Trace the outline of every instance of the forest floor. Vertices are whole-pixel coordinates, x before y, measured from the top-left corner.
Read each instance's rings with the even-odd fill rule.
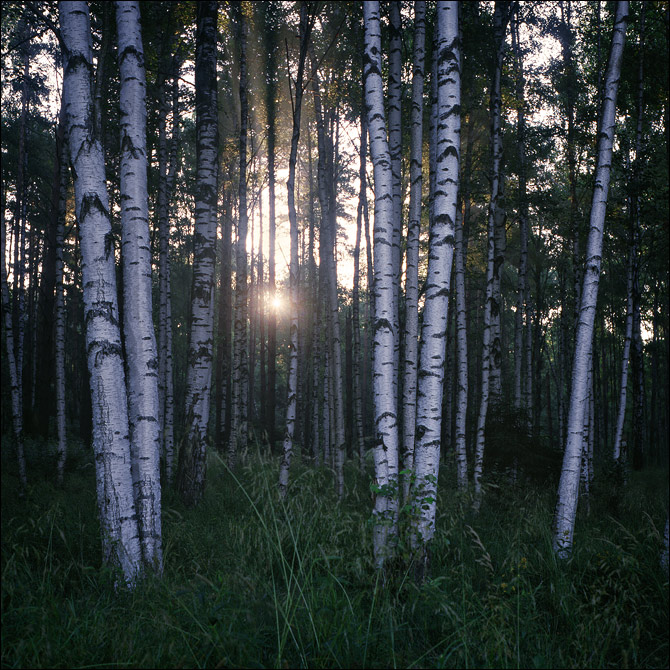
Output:
[[[164,576],[146,579],[131,592],[114,592],[112,571],[102,568],[92,454],[72,445],[64,489],[56,489],[53,448],[32,442],[27,445],[30,485],[26,498],[20,501],[12,453],[3,449],[2,488],[2,667],[582,667],[668,667],[668,575],[660,569],[659,556],[667,510],[668,470],[655,468],[631,474],[626,490],[614,491],[605,479],[593,488],[589,514],[581,500],[572,559],[558,564],[551,549],[551,524],[556,488],[520,477],[513,486],[504,476],[487,486],[481,511],[474,515],[468,498],[457,494],[452,465],[441,467],[437,524],[428,579],[417,585],[408,553],[402,551],[383,576],[372,563],[370,480],[348,463],[345,501],[337,503],[331,473],[295,463],[287,502],[283,505],[277,494],[278,463],[257,453],[232,476],[216,453],[209,453],[206,499],[195,509],[185,509],[171,491],[164,492]]]

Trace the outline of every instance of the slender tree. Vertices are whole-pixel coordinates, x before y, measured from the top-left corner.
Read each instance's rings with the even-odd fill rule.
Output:
[[[588,373],[591,356],[594,323],[602,254],[602,244],[610,176],[612,149],[614,136],[616,101],[629,7],[627,1],[621,0],[616,5],[612,43],[604,84],[603,105],[599,124],[597,160],[584,273],[572,371],[572,385],[567,425],[567,436],[554,521],[553,547],[559,558],[567,558],[571,555],[578,497],[583,438],[583,417],[588,405]]]
[[[425,22],[425,2],[419,0],[414,4],[415,14],[410,145],[410,199],[406,246],[405,313],[403,373],[403,467],[406,472],[412,472],[414,463],[414,448],[416,413],[417,365],[418,337],[418,266],[422,195],[423,106],[424,80]],[[408,497],[411,477],[406,474],[403,479],[403,487],[404,499]]]
[[[246,49],[247,45],[247,27],[244,5],[237,5],[240,53],[240,72],[239,87],[240,109],[239,162],[238,223],[236,253],[236,270],[233,377],[232,400],[232,419],[228,453],[228,464],[232,469],[235,465],[238,453],[246,448],[248,431],[247,410],[249,376],[248,359],[248,287],[246,246],[248,217],[247,206],[247,138],[248,114]],[[270,244],[272,250],[273,238],[273,200],[271,196],[270,219]]]
[[[157,351],[152,315],[151,247],[148,218],[147,166],[146,149],[146,86],[139,3],[134,0],[116,2],[116,12],[120,85],[120,122],[121,156],[120,169],[123,283],[124,290],[123,331],[126,355],[131,452],[135,498],[144,561],[158,572],[162,571],[160,459],[159,410],[157,376]]]
[[[129,431],[128,408],[119,323],[113,243],[105,178],[103,150],[99,138],[95,134],[91,114],[92,102],[90,74],[93,70],[90,22],[87,2],[63,1],[59,5],[64,65],[63,93],[67,119],[66,130],[75,191],[75,211],[78,219],[81,249],[87,355],[93,410],[93,443],[96,467],[96,485],[102,533],[103,559],[120,567],[126,583],[133,583],[140,570],[142,552],[133,493]]]
[[[453,257],[460,161],[460,105],[461,95],[458,2],[438,2],[436,47],[437,73],[436,181],[429,244],[429,255],[425,305],[422,323],[416,420],[415,479],[412,493],[418,516],[414,532],[415,547],[421,550],[419,561],[420,571],[424,573],[428,559],[426,545],[434,535],[441,438],[442,398],[448,317],[448,301]]]
[[[501,80],[505,39],[505,29],[508,17],[509,3],[496,0],[494,14],[494,25],[496,52],[493,77],[490,90],[491,137],[492,156],[491,187],[488,211],[486,292],[484,312],[481,381],[480,391],[481,395],[477,425],[474,472],[475,506],[479,504],[485,444],[485,430],[490,394],[491,371],[495,365],[499,366],[499,361],[494,360],[495,356],[500,353],[494,346],[493,318],[500,313],[499,288],[500,265],[497,263],[499,247],[496,243],[496,231],[500,226],[499,200],[501,192],[501,171],[502,149],[501,124]]]
[[[374,169],[375,211],[374,240],[374,309],[373,380],[375,448],[374,452],[376,492],[375,498],[373,542],[376,566],[382,567],[397,536],[398,439],[397,406],[394,389],[395,385],[394,345],[398,326],[394,298],[395,267],[393,253],[393,176],[386,128],[381,71],[381,42],[379,2],[370,1],[363,4],[365,33],[364,82],[371,155]]]
[[[209,416],[213,347],[213,292],[216,251],[218,143],[218,118],[216,66],[217,2],[198,2],[197,9],[196,53],[196,174],[194,272],[185,405],[186,425],[179,456],[179,466],[177,474],[177,486],[185,505],[195,505],[201,500],[205,488],[207,431]]]
[[[292,101],[293,130],[289,160],[289,172],[287,184],[291,245],[290,276],[289,280],[291,312],[289,355],[288,394],[286,416],[286,424],[282,459],[280,464],[279,487],[281,496],[285,497],[287,492],[290,466],[293,447],[293,440],[296,417],[298,372],[298,330],[299,290],[298,227],[295,203],[295,177],[298,146],[300,135],[300,127],[303,91],[303,76],[312,21],[308,16],[306,3],[302,2],[300,8],[300,51],[298,69],[295,84],[295,97]]]

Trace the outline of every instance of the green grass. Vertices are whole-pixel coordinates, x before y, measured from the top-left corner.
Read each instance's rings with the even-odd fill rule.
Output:
[[[430,579],[417,586],[412,567],[398,560],[383,578],[372,566],[369,482],[350,465],[346,472],[346,500],[338,504],[330,473],[295,465],[288,501],[283,505],[276,492],[277,464],[258,456],[232,476],[215,454],[209,454],[207,494],[198,509],[185,509],[171,491],[164,492],[164,577],[142,581],[133,592],[114,592],[114,575],[102,568],[91,456],[73,448],[64,491],[54,487],[53,456],[46,445],[30,444],[28,449],[31,483],[26,499],[20,500],[11,456],[2,458],[2,667],[530,667],[668,667],[668,579],[659,568],[661,533],[666,514],[667,470],[633,473],[627,490],[618,496],[617,519],[610,514],[611,491],[594,492],[590,517],[581,512],[577,525],[574,557],[559,565],[552,554],[550,527],[556,490],[550,486],[527,485],[488,487],[480,514],[473,516],[469,500],[456,494],[452,466],[442,467],[437,529],[431,556]]]

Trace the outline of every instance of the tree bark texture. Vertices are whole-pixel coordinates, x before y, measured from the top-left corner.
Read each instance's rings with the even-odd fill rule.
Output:
[[[460,46],[457,2],[438,2],[437,7],[437,34],[436,47],[437,69],[437,89],[436,166],[434,202],[434,215],[431,222],[426,297],[422,324],[418,382],[415,459],[415,481],[412,493],[418,516],[415,531],[416,543],[423,548],[423,564],[428,559],[424,548],[434,535],[437,494],[437,479],[439,471],[443,386],[448,318],[448,303],[453,256],[459,177],[460,149]]]
[[[604,83],[604,98],[599,128],[596,173],[591,209],[585,268],[581,293],[581,303],[577,328],[572,373],[570,404],[567,421],[567,436],[555,515],[553,545],[555,551],[560,558],[568,558],[572,551],[574,528],[578,499],[583,437],[583,416],[588,407],[588,375],[601,264],[604,224],[609,186],[615,123],[616,101],[629,7],[627,1],[619,1],[616,6],[611,50]]]
[[[185,505],[195,505],[202,499],[205,487],[207,431],[209,416],[213,350],[213,293],[216,252],[218,146],[218,117],[216,64],[217,2],[197,3],[196,56],[196,174],[194,272],[185,403],[186,426],[180,451],[177,486]]]
[[[364,2],[365,49],[364,58],[364,82],[371,154],[374,172],[375,207],[374,240],[374,309],[373,380],[375,448],[374,452],[376,491],[374,511],[373,545],[376,565],[381,568],[397,536],[398,436],[394,349],[398,327],[394,296],[395,270],[393,248],[393,173],[386,131],[381,70],[381,38],[378,1]]]
[[[63,92],[66,109],[66,127],[75,193],[75,210],[79,225],[82,262],[87,359],[90,376],[93,416],[93,444],[96,468],[96,485],[100,515],[104,560],[120,567],[126,583],[132,584],[140,571],[141,549],[138,524],[133,494],[127,396],[125,383],[117,299],[114,253],[102,146],[95,136],[90,110],[92,106],[91,89],[92,56],[90,21],[87,2],[61,2],[59,6],[61,32],[64,46],[64,75]]]

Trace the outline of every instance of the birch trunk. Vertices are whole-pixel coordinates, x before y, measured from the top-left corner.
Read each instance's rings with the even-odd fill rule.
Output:
[[[402,64],[402,27],[399,1],[394,0],[389,3],[389,29],[388,82],[387,98],[388,102],[388,143],[391,161],[393,209],[393,227],[392,248],[394,269],[393,294],[395,315],[394,321],[400,325],[400,294],[402,253],[401,249],[402,227],[401,161],[402,157],[402,84],[401,80]],[[398,404],[398,384],[400,372],[399,362],[400,346],[400,333],[399,328],[394,334],[394,395]]]
[[[66,139],[64,131],[61,136],[61,147],[57,152],[60,157],[59,164],[59,194],[57,208],[55,239],[55,291],[54,314],[55,370],[56,418],[58,441],[57,481],[59,486],[63,486],[65,465],[67,454],[66,425],[65,368],[65,319],[63,250],[64,250],[67,183]],[[65,122],[64,114],[61,112],[61,123]]]
[[[147,163],[146,154],[146,85],[139,4],[136,0],[116,2],[116,14],[118,42],[118,60],[120,75],[120,127],[121,149],[120,174],[123,276],[124,294],[124,339],[126,354],[131,458],[136,507],[144,562],[160,574],[162,569],[159,409],[157,377],[157,353],[152,312],[151,246],[148,219]]]
[[[371,154],[374,172],[375,208],[374,241],[374,307],[373,382],[375,432],[374,460],[376,493],[374,511],[373,546],[376,566],[382,567],[386,558],[390,556],[397,534],[398,436],[394,345],[398,329],[394,297],[395,270],[393,248],[393,175],[386,129],[381,71],[381,38],[378,1],[368,1],[363,4],[365,35],[364,81]]]
[[[359,459],[359,472],[365,472],[365,445],[363,423],[363,398],[362,387],[363,383],[361,372],[363,365],[361,345],[360,318],[360,257],[363,217],[364,202],[366,198],[366,186],[367,125],[364,107],[362,103],[361,116],[361,130],[359,176],[359,194],[356,223],[356,239],[354,251],[354,272],[352,302],[353,382],[354,405],[353,409],[357,450]]]
[[[197,3],[195,83],[196,87],[196,168],[195,233],[192,301],[191,306],[191,328],[189,344],[185,405],[186,426],[179,456],[179,466],[177,474],[177,487],[185,505],[195,505],[202,499],[205,487],[207,431],[209,418],[213,349],[213,295],[216,249],[218,144],[218,119],[216,66],[217,2]]]
[[[248,433],[247,417],[248,381],[248,339],[247,322],[248,308],[247,304],[248,296],[247,261],[246,248],[248,219],[246,179],[248,111],[247,90],[247,66],[246,57],[247,29],[243,7],[237,6],[240,40],[240,74],[239,87],[240,109],[239,170],[238,212],[238,231],[236,249],[236,276],[234,342],[233,397],[233,417],[228,452],[228,466],[234,469],[239,452],[246,449]],[[273,235],[273,219],[274,205],[272,197],[270,203],[270,248],[272,251]],[[273,277],[271,268],[271,290]]]
[[[169,245],[170,239],[169,201],[176,172],[176,163],[178,120],[178,76],[179,70],[176,60],[172,60],[175,66],[173,74],[173,113],[171,147],[172,155],[168,172],[168,146],[166,134],[167,112],[167,87],[164,75],[159,83],[158,118],[158,158],[159,168],[157,202],[157,208],[159,231],[159,314],[158,347],[159,426],[161,438],[161,450],[164,461],[167,484],[172,484],[174,476],[174,444],[173,421],[174,408],[172,372],[172,336]]]
[[[23,421],[21,405],[20,389],[14,343],[14,331],[6,267],[5,263],[6,229],[4,216],[5,210],[5,196],[3,187],[2,196],[2,208],[0,212],[0,219],[3,227],[0,234],[2,247],[0,253],[2,280],[2,303],[5,331],[6,349],[10,380],[12,419],[19,474],[20,490],[20,495],[24,496],[27,485],[26,467],[24,454],[23,431]]]
[[[493,320],[500,310],[500,305],[496,298],[496,279],[499,275],[500,267],[496,265],[497,261],[496,242],[496,228],[499,224],[498,202],[501,190],[501,181],[500,168],[502,156],[502,142],[500,126],[501,106],[501,77],[508,4],[497,1],[495,5],[494,20],[497,53],[490,97],[491,115],[491,136],[492,154],[491,187],[490,201],[488,210],[487,273],[483,331],[481,389],[481,397],[478,418],[474,470],[475,508],[479,506],[481,491],[481,481],[485,444],[485,428],[488,409],[491,371],[496,366],[492,328]]]
[[[460,46],[457,2],[437,2],[437,37],[436,44],[437,72],[436,185],[434,197],[434,215],[431,222],[426,297],[422,324],[417,405],[415,463],[416,478],[413,490],[413,496],[419,516],[416,521],[414,543],[422,552],[420,563],[425,571],[427,563],[426,545],[434,535],[439,464],[446,335],[448,322],[448,302],[453,255],[459,176],[460,148]]]
[[[403,469],[412,473],[414,465],[414,447],[416,416],[418,330],[418,267],[422,196],[423,107],[425,42],[425,1],[417,0],[414,5],[415,17],[412,93],[410,131],[410,201],[406,248],[405,314],[403,375]],[[411,477],[408,473],[403,478],[403,499],[408,500]]]
[[[280,497],[285,498],[287,493],[296,417],[298,373],[299,266],[298,253],[298,228],[295,201],[295,177],[298,145],[300,137],[300,127],[303,91],[303,75],[310,30],[308,23],[307,7],[305,3],[300,4],[300,53],[298,69],[295,85],[295,98],[293,102],[293,129],[289,161],[289,172],[287,184],[291,247],[290,256],[290,274],[289,281],[291,316],[289,354],[289,366],[287,384],[287,399],[286,422],[282,459],[280,464],[279,481]]]
[[[621,457],[621,444],[622,440],[627,400],[627,386],[633,323],[633,247],[629,251],[628,261],[627,284],[627,297],[626,326],[622,358],[621,379],[617,417],[615,427],[615,431],[613,451],[613,457],[615,461],[619,461]]]
[[[467,459],[466,436],[468,394],[468,358],[467,335],[467,311],[465,291],[465,267],[466,261],[463,240],[464,235],[462,219],[457,215],[455,231],[455,266],[454,273],[456,304],[456,355],[457,377],[456,405],[455,420],[455,449],[457,464],[457,476],[458,486],[461,491],[465,491],[467,487]]]
[[[527,404],[527,398],[525,378],[527,372],[524,357],[524,326],[525,304],[528,297],[527,276],[528,236],[528,208],[526,188],[525,149],[525,108],[523,62],[522,58],[519,35],[519,9],[517,4],[512,17],[513,24],[511,30],[515,59],[516,95],[518,107],[517,126],[518,180],[518,192],[520,251],[518,272],[517,301],[515,317],[514,374],[514,404],[517,411],[525,410],[530,415],[530,409]]]
[[[119,324],[113,244],[104,169],[104,154],[99,140],[95,137],[90,111],[92,107],[90,74],[92,70],[91,30],[87,2],[61,2],[59,6],[61,32],[64,46],[64,71],[63,94],[66,110],[68,144],[74,180],[75,209],[79,224],[82,261],[87,354],[93,410],[93,443],[96,467],[96,484],[102,532],[103,560],[119,566],[127,584],[133,584],[141,568],[141,547],[133,491],[129,434],[128,409]]]
[[[553,547],[559,558],[567,558],[571,555],[579,488],[583,419],[588,393],[587,384],[602,253],[603,234],[611,167],[612,148],[614,135],[616,100],[628,15],[628,1],[617,2],[611,51],[604,84],[605,92],[600,122],[595,185],[593,195],[579,318],[577,328],[572,377],[572,385],[567,425],[567,437],[555,514]]]

